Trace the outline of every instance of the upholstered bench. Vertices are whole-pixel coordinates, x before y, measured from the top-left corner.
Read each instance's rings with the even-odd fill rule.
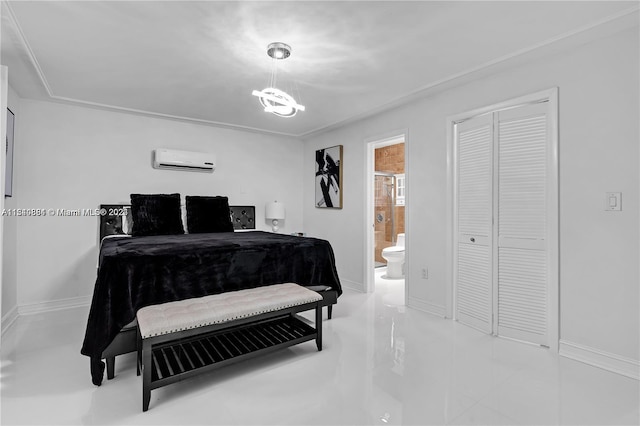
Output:
[[[213,295],[150,306],[141,309],[137,312],[138,330],[138,373],[143,375],[143,412],[148,410],[152,390],[219,367],[264,353],[315,339],[318,351],[322,350],[322,315],[321,310],[323,298],[319,293],[293,283],[285,283]],[[315,328],[295,314],[315,308]]]
[[[102,356],[106,361],[107,377],[109,380],[115,378],[115,357],[119,355],[130,353],[136,351],[136,344],[138,332],[137,327],[137,320],[135,320],[123,327],[110,345],[103,351]],[[337,291],[328,286],[318,285],[316,286],[306,286],[305,288],[318,292],[322,297],[321,306],[327,306],[327,318],[332,319],[332,306],[337,303],[338,296]]]

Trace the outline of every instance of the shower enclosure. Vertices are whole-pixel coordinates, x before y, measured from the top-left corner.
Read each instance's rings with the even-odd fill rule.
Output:
[[[375,238],[375,267],[386,266],[386,262],[382,257],[382,250],[387,247],[394,245],[396,240],[395,214],[396,182],[396,178],[393,173],[374,171],[375,185],[375,199],[374,220],[375,228],[374,232]]]

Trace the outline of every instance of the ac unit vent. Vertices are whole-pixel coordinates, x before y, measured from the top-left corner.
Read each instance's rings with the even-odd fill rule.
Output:
[[[209,172],[213,172],[216,166],[215,155],[208,153],[195,152],[166,149],[155,149],[154,156],[153,167],[157,169],[164,169],[183,170]]]

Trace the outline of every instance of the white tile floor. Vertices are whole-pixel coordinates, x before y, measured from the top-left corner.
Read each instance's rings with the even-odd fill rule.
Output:
[[[376,294],[362,294],[346,290],[334,310],[334,320],[324,322],[324,350],[317,353],[314,342],[310,342],[153,391],[149,412],[141,412],[141,380],[136,375],[133,355],[120,356],[116,362],[116,378],[97,387],[91,384],[88,359],[79,353],[86,323],[87,308],[23,317],[2,337],[1,360],[1,421],[3,425],[24,424],[211,425],[326,425],[425,424],[600,424],[639,424],[639,382],[628,378],[551,354],[548,350],[485,335],[457,323],[404,307],[403,281],[382,279],[383,269],[378,269]]]

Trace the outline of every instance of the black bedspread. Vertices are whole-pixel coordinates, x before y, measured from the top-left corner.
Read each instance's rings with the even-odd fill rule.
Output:
[[[249,232],[171,235],[105,239],[100,250],[100,262],[84,340],[81,353],[91,357],[91,371],[93,384],[101,385],[104,367],[100,355],[124,326],[134,320],[138,309],[150,305],[242,289],[287,282],[293,282],[303,285],[327,285],[342,293],[331,245],[325,240],[255,231]]]

